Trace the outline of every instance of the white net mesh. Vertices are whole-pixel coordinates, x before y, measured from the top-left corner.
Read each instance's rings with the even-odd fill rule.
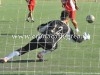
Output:
[[[45,60],[44,62],[37,62],[37,53],[43,49],[38,49],[29,52],[24,55],[16,57],[6,63],[0,63],[0,75],[100,75],[100,47],[99,43],[100,43],[99,39],[100,37],[99,33],[100,27],[99,19],[100,15],[99,16],[100,6],[99,0],[77,0],[78,5],[80,9],[77,12],[77,20],[79,25],[80,33],[81,35],[83,32],[87,32],[90,33],[91,37],[91,40],[83,42],[84,43],[74,43],[69,41],[65,39],[62,39],[59,43],[58,49],[53,52],[48,54],[44,56]],[[37,0],[35,9],[33,13],[33,14],[35,21],[34,23],[28,22],[25,21],[26,18],[28,13],[27,2],[26,4],[25,0],[2,0],[2,4],[0,8],[0,58],[4,57],[8,54],[21,47],[25,45],[38,34],[40,34],[37,32],[37,28],[40,24],[45,23],[51,20],[58,19],[60,14],[63,9],[61,6],[61,4],[60,0]],[[96,19],[94,23],[90,24],[86,22],[86,16],[88,15],[90,14],[94,15]],[[74,29],[72,24],[70,22],[70,26]]]

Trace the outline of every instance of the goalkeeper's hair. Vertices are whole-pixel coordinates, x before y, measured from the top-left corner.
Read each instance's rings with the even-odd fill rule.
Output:
[[[66,19],[69,15],[70,14],[66,11],[64,9],[61,13],[60,19],[62,20],[66,20]]]

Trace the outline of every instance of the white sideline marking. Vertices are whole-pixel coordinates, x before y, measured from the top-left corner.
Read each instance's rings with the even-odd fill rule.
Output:
[[[84,72],[86,73],[80,72],[57,72],[56,72],[49,71],[44,73],[46,73],[50,74],[48,73],[53,74],[67,74],[65,75],[70,74],[75,74],[82,75],[80,74],[85,75],[100,75],[100,73],[90,72]],[[26,73],[30,72],[34,72],[37,73],[35,72],[43,73],[45,71],[13,71],[13,73],[16,72],[28,72]],[[3,71],[6,72],[11,72],[9,71]]]

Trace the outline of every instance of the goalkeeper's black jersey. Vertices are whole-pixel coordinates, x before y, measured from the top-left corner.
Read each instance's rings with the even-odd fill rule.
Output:
[[[64,36],[68,31],[69,28],[68,27],[66,24],[59,20],[55,20],[51,21],[45,24],[41,24],[38,28],[38,30],[41,30],[44,26],[44,28],[41,33],[43,33],[41,35],[43,40],[45,40],[45,43],[51,44],[55,44],[56,43],[63,37],[64,37]]]

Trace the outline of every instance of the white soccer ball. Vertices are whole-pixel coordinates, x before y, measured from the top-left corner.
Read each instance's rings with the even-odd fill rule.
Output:
[[[89,15],[86,17],[86,21],[89,23],[93,23],[95,21],[95,17],[93,15]]]

